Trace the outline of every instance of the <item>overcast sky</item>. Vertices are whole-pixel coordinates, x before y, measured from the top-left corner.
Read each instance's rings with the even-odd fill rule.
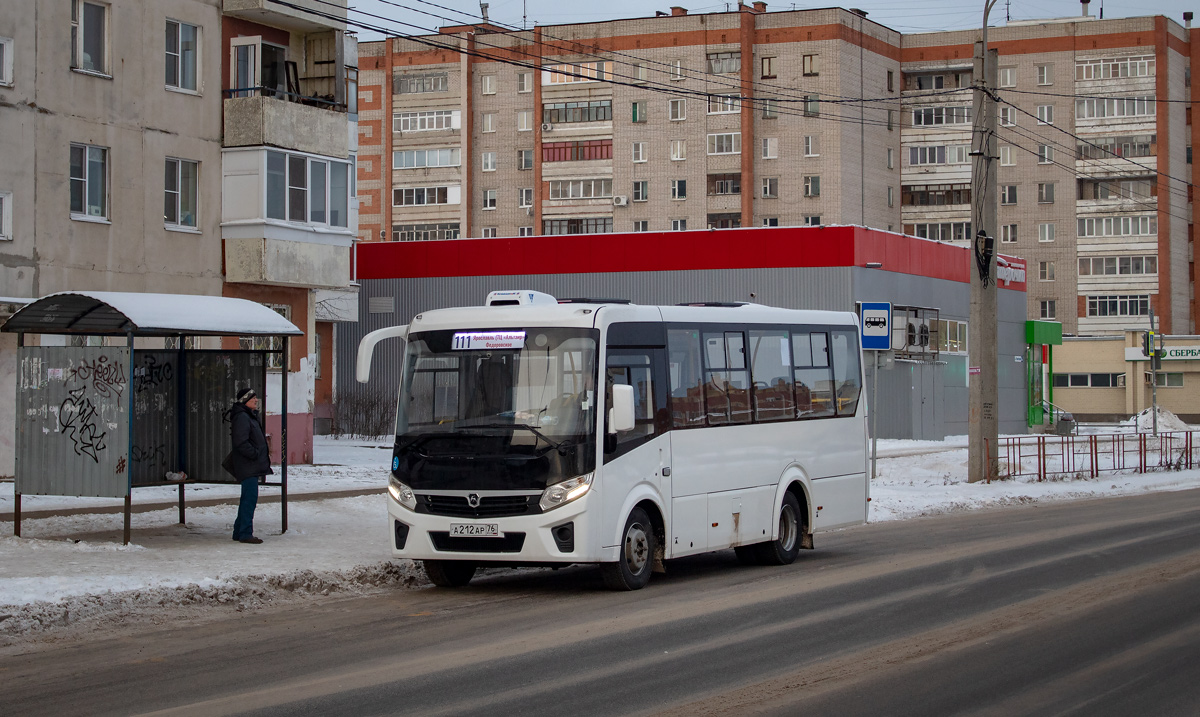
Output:
[[[655,10],[669,11],[670,4],[680,4],[693,13],[716,12],[735,7],[736,3],[714,3],[709,0],[660,0],[656,4],[638,0],[489,0],[489,18],[494,23],[520,28],[524,14],[526,26],[577,23],[653,15]],[[985,0],[848,0],[842,7],[855,7],[867,11],[870,19],[903,33],[911,33],[980,27]],[[397,34],[420,34],[443,25],[478,22],[480,10],[478,0],[350,0],[352,21],[389,28]],[[1200,8],[1200,0],[1091,0],[1090,15],[1111,18],[1162,14],[1182,25],[1182,12]],[[1081,14],[1081,4],[1075,0],[998,0],[990,16],[990,25],[1003,25],[1007,16],[1014,20],[1077,16]],[[829,2],[777,2],[768,0],[768,11],[828,7],[838,4]],[[377,33],[358,28],[360,40],[380,39]],[[386,18],[370,17],[354,10],[359,10]]]

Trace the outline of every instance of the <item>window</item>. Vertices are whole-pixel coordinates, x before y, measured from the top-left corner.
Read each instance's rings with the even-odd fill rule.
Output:
[[[925,126],[935,126],[961,124],[970,124],[972,120],[972,108],[968,106],[930,107],[915,108],[912,112],[912,125],[916,127]]]
[[[909,206],[937,206],[971,204],[971,190],[969,184],[939,184],[937,185],[903,185],[902,190],[902,204]]]
[[[763,217],[762,226],[767,227],[775,227],[779,226],[779,217]]]
[[[729,52],[707,53],[707,65],[709,74],[730,74],[740,72],[741,59],[741,55],[740,51]]]
[[[1150,295],[1100,295],[1087,297],[1087,317],[1112,317],[1147,316],[1149,312]]]
[[[1015,205],[1017,202],[1017,185],[1001,185],[1000,200],[1001,205]]]
[[[275,151],[267,151],[267,218],[327,225],[344,228],[348,226],[350,163]]]
[[[815,117],[819,115],[819,95],[804,95],[803,110],[804,117]],[[891,127],[891,114],[892,110],[889,110],[889,130]]]
[[[108,52],[108,38],[107,25],[108,5],[82,0],[71,0],[71,68],[101,74],[108,74],[107,56]]]
[[[1153,255],[1135,255],[1133,256],[1100,256],[1079,258],[1079,276],[1126,275],[1157,275],[1157,257]]]
[[[1078,218],[1078,237],[1131,236],[1149,236],[1157,233],[1157,218],[1153,215],[1142,215],[1138,216],[1117,216]]]
[[[589,101],[550,103],[543,105],[543,122],[554,124],[603,121],[612,121],[612,105],[611,100],[597,100]]]
[[[644,99],[640,101],[631,102],[632,114],[632,123],[644,123],[648,120],[647,109],[647,103]]]
[[[522,150],[518,150],[518,170],[530,170],[533,168],[534,152],[532,149],[524,149]]]
[[[1039,281],[1050,282],[1055,281],[1055,264],[1051,261],[1039,261]]]
[[[723,114],[736,113],[740,111],[740,99],[737,93],[731,94],[718,94],[710,95],[708,99],[708,114]]]
[[[762,198],[778,198],[778,178],[762,178]]]
[[[671,219],[671,227],[673,231],[687,231],[687,219]]]
[[[1035,67],[1038,86],[1039,85],[1049,85],[1053,84],[1053,65],[1038,65]]]
[[[518,206],[521,208],[528,208],[533,206],[533,187],[528,188],[519,188]]]
[[[496,94],[497,80],[496,75],[481,75],[481,93],[484,95],[489,95]]]
[[[1017,240],[1017,224],[1006,224],[1000,226],[1001,242],[1004,243],[1015,243]]]
[[[968,350],[967,335],[968,324],[962,321],[938,319],[938,344],[939,352],[943,353],[966,354]]]
[[[72,218],[85,218],[108,219],[108,193],[107,148],[88,145],[70,144],[70,209]]]
[[[632,157],[631,161],[637,163],[647,162],[646,147],[646,142],[633,142],[631,146],[632,148]]]
[[[686,199],[687,195],[686,186],[686,180],[678,179],[673,179],[671,182],[671,198],[674,200],[681,200]]]
[[[257,337],[245,337],[239,339],[240,348],[244,350],[267,351],[267,370],[280,371],[282,367],[282,356],[280,352],[283,347],[282,341],[287,340],[282,337],[276,336],[259,336]],[[291,306],[284,304],[262,304],[281,315],[286,320],[291,321]]]
[[[636,84],[644,84],[648,81],[649,73],[649,69],[647,65],[643,63],[636,63],[634,66],[635,71],[634,75]]]
[[[553,200],[575,199],[607,198],[613,196],[612,187],[612,179],[561,180],[549,181],[549,198]]]
[[[393,132],[413,132],[460,128],[460,113],[456,110],[437,110],[433,111],[399,113],[393,114]]]
[[[682,61],[677,59],[670,62],[671,75],[670,80],[675,81],[679,81],[685,79],[682,66]]]
[[[1185,375],[1181,372],[1167,372],[1159,371],[1154,374],[1157,378],[1157,387],[1161,388],[1172,387],[1183,387],[1184,383],[1183,376]],[[1146,378],[1146,384],[1149,385],[1151,380],[1151,374],[1147,373]]]
[[[192,91],[198,91],[198,75],[199,27],[167,19],[165,31],[166,71],[165,83],[167,87]]]
[[[1126,384],[1126,373],[1097,373],[1095,374],[1052,374],[1052,385],[1057,388],[1076,387],[1086,387],[1123,388]],[[1165,375],[1160,372],[1159,376]]]
[[[709,229],[717,229],[740,228],[741,224],[741,217],[740,213],[735,212],[731,213],[709,213],[706,218],[706,224]]]
[[[1088,80],[1111,79],[1133,77],[1146,77],[1155,75],[1156,61],[1154,55],[1119,58],[1076,60],[1076,80]]]
[[[527,237],[534,236],[534,227],[530,226],[523,226],[518,228],[518,237]]]
[[[1054,151],[1052,146],[1043,144],[1038,146],[1038,164],[1050,164],[1054,162]]]
[[[886,89],[889,93],[894,91],[894,71],[889,69],[886,73]]]
[[[999,109],[999,125],[1008,127],[1015,125],[1015,108],[1011,106],[1001,106]]]
[[[393,152],[393,169],[404,169],[430,167],[455,167],[460,165],[460,148],[442,148],[440,149],[404,150]]]
[[[612,158],[612,139],[605,140],[588,140],[542,143],[542,162],[601,160]]]
[[[533,90],[532,72],[517,72],[517,89],[518,93],[525,93],[532,92]]]
[[[889,147],[886,151],[886,165],[887,169],[894,169],[894,149]]]
[[[761,57],[761,79],[773,79],[776,77],[775,70],[776,57]]]
[[[998,81],[999,87],[1006,88],[1016,87],[1016,67],[1003,67],[998,69]]]
[[[167,226],[176,227],[197,228],[198,176],[198,162],[184,159],[166,158],[165,163],[164,192],[164,221]]]
[[[1007,145],[999,146],[999,164],[1002,166],[1014,166],[1015,164],[1013,158],[1012,147]]]
[[[613,231],[612,217],[596,218],[548,219],[543,221],[543,235],[551,235],[609,233]]]
[[[481,238],[494,238],[498,236],[497,227],[491,226],[493,227],[482,227],[481,234]]]
[[[1153,95],[1110,98],[1099,98],[1093,97],[1076,99],[1076,120],[1115,117],[1149,116],[1154,114],[1157,106]]]
[[[1056,300],[1041,300],[1039,303],[1039,315],[1041,319],[1056,319]]]
[[[483,152],[481,155],[481,171],[485,172],[496,171],[496,152]]]
[[[731,154],[739,154],[741,150],[741,132],[735,133],[708,134],[708,155]]]
[[[774,119],[778,118],[778,101],[772,98],[762,99],[762,119]]]
[[[887,207],[894,207],[894,186],[887,186]]]
[[[12,192],[0,191],[0,241],[13,241],[12,216]]]
[[[805,54],[802,59],[802,71],[804,76],[815,76],[819,75],[819,55],[813,54]]]
[[[909,147],[909,166],[944,164],[963,164],[968,163],[970,147],[965,145],[916,146]]]
[[[687,153],[686,150],[686,140],[670,140],[670,159],[673,161],[679,161],[686,160]]]
[[[1055,223],[1039,223],[1039,242],[1053,242],[1055,237]]]
[[[1052,183],[1038,183],[1038,203],[1054,203],[1054,189],[1055,185]]]
[[[648,220],[637,220],[633,222],[633,232],[648,232]]]
[[[392,229],[392,241],[398,241],[454,240],[460,237],[460,226],[458,222],[452,223],[395,225]]]
[[[803,224],[806,226],[821,226],[821,215],[803,215]]]
[[[497,203],[497,189],[484,189],[483,194],[482,209],[487,210],[492,210],[496,209]]]
[[[393,188],[393,206],[399,207],[406,206],[418,206],[437,205],[460,204],[461,187],[455,186],[428,186],[424,187]]]
[[[580,63],[564,63],[544,66],[542,73],[542,85],[565,84],[598,81],[603,81],[612,76],[612,62],[584,62]]]
[[[531,110],[519,110],[517,113],[517,131],[532,131],[534,123],[534,112]]]
[[[886,121],[886,126],[889,131],[894,131],[895,114],[895,110],[887,110]]]
[[[762,159],[774,159],[778,158],[778,138],[762,138],[761,144],[762,150]]]
[[[0,86],[12,86],[13,82],[13,47],[14,43],[13,39],[5,37],[0,37]]]
[[[971,238],[971,222],[943,222],[941,223],[927,223],[905,224],[904,229],[905,233],[913,236],[940,241],[966,241]]]
[[[740,194],[740,174],[713,174],[708,176],[707,181],[707,189],[709,195],[731,195]]]
[[[410,74],[399,74],[393,76],[393,89],[396,94],[411,94],[441,92],[448,92],[448,72],[438,72],[436,73]]]
[[[818,137],[813,135],[804,136],[804,155],[807,157],[814,157],[819,156]]]
[[[679,99],[673,99],[669,100],[669,119],[672,121],[680,121],[686,119],[686,100],[681,98]]]
[[[815,175],[808,175],[803,177],[804,195],[806,197],[820,197],[820,177]]]
[[[1037,123],[1040,124],[1053,124],[1054,120],[1054,105],[1038,105],[1036,109]]]
[[[640,180],[632,182],[632,200],[636,202],[643,202],[648,200],[648,180]]]
[[[496,130],[496,113],[482,113],[481,132],[486,133],[494,133]]]

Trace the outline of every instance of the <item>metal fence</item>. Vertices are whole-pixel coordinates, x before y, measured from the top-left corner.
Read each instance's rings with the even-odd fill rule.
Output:
[[[1157,436],[1145,433],[1077,436],[1038,435],[1003,438],[999,440],[1001,473],[1005,478],[1029,477],[1041,481],[1057,475],[1085,475],[1094,479],[1104,472],[1133,471],[1141,473],[1157,470],[1178,470],[1200,467],[1200,441],[1196,440],[1197,432],[1160,432]]]

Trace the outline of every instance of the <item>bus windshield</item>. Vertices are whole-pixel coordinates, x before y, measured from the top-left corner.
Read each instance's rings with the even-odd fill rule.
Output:
[[[595,463],[596,380],[598,332],[590,328],[536,328],[527,329],[443,330],[410,334],[397,416],[395,452],[397,478],[415,489],[499,490],[538,490],[592,470]]]

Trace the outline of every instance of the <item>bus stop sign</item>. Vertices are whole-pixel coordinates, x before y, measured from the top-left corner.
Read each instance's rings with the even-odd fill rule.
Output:
[[[860,325],[862,336],[862,350],[889,350],[891,346],[891,328],[892,306],[890,302],[860,302]]]

